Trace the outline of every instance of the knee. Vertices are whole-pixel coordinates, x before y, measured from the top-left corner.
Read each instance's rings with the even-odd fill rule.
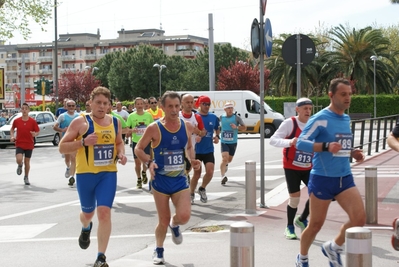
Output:
[[[308,231],[312,232],[313,234],[317,234],[321,229],[324,223],[325,222],[319,221],[313,221],[311,219],[307,227]]]
[[[361,227],[365,225],[366,221],[366,213],[364,212],[360,213],[362,214],[357,214],[352,220],[352,224],[353,226],[357,226]]]
[[[168,217],[164,217],[159,219],[159,226],[160,224],[163,228],[167,228],[168,227],[170,223],[170,218],[171,220],[170,216]]]
[[[190,217],[190,213],[182,213],[178,215],[177,214],[178,218],[179,224],[183,225],[187,223],[189,221]]]
[[[296,209],[298,206],[300,201],[300,197],[290,197],[289,199],[288,206],[292,207],[290,208]]]
[[[108,221],[110,220],[111,212],[110,208],[106,207],[101,206],[103,207],[98,207],[97,210],[97,216],[99,221]]]

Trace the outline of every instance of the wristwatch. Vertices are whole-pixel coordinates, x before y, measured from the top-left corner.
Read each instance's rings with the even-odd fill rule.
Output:
[[[149,168],[151,163],[154,161],[150,160],[149,161],[144,163],[144,165],[147,167],[145,168]]]

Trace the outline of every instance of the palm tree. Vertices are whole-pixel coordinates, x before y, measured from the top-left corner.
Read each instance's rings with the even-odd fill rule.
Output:
[[[370,94],[373,90],[374,69],[373,62],[370,58],[372,55],[378,56],[379,61],[376,61],[376,67],[377,87],[379,92],[392,93],[392,84],[395,71],[392,66],[396,65],[395,61],[388,49],[390,43],[389,39],[383,36],[383,32],[379,29],[375,29],[368,27],[358,30],[354,29],[351,31],[342,25],[333,28],[330,32],[333,49],[328,64],[339,65],[342,71],[344,77],[349,77],[351,81],[354,81],[358,93],[366,93]]]

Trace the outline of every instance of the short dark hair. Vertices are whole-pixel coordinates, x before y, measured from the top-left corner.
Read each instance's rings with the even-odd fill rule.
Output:
[[[352,85],[350,83],[347,79],[343,78],[336,78],[332,80],[331,81],[329,87],[329,92],[330,92],[334,95],[336,93],[338,85],[342,83],[343,84],[350,86]]]
[[[93,88],[95,89],[91,92],[90,99],[93,100],[95,96],[99,95],[103,95],[110,100],[111,100],[111,93],[109,89],[105,87],[99,86],[95,88]]]
[[[162,106],[165,106],[166,98],[168,98],[173,99],[178,98],[180,103],[181,103],[181,97],[177,92],[173,91],[167,91],[162,95],[161,100]]]
[[[27,104],[29,103],[24,102],[22,105],[23,106],[27,106],[29,108],[31,107]]]

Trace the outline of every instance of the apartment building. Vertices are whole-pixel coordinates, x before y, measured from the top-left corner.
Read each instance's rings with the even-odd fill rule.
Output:
[[[65,34],[60,34],[57,43],[58,77],[67,70],[71,70],[82,71],[91,67],[95,62],[103,57],[108,53],[116,51],[125,51],[140,44],[149,44],[157,47],[163,51],[167,56],[178,55],[188,58],[194,58],[199,51],[203,51],[208,44],[208,39],[202,37],[187,35],[165,36],[164,30],[154,29],[128,30],[121,29],[117,34],[117,39],[101,39],[100,30],[95,34],[87,33]],[[49,42],[45,43],[39,43],[8,45],[0,42],[0,68],[4,68],[5,72],[4,85],[6,96],[4,99],[0,99],[0,109],[12,107],[11,100],[15,101],[20,99],[20,91],[23,73],[21,66],[25,64],[25,72],[24,70],[25,99],[29,100],[35,97],[34,88],[34,81],[43,77],[50,80],[55,80],[54,54],[55,42]]]

